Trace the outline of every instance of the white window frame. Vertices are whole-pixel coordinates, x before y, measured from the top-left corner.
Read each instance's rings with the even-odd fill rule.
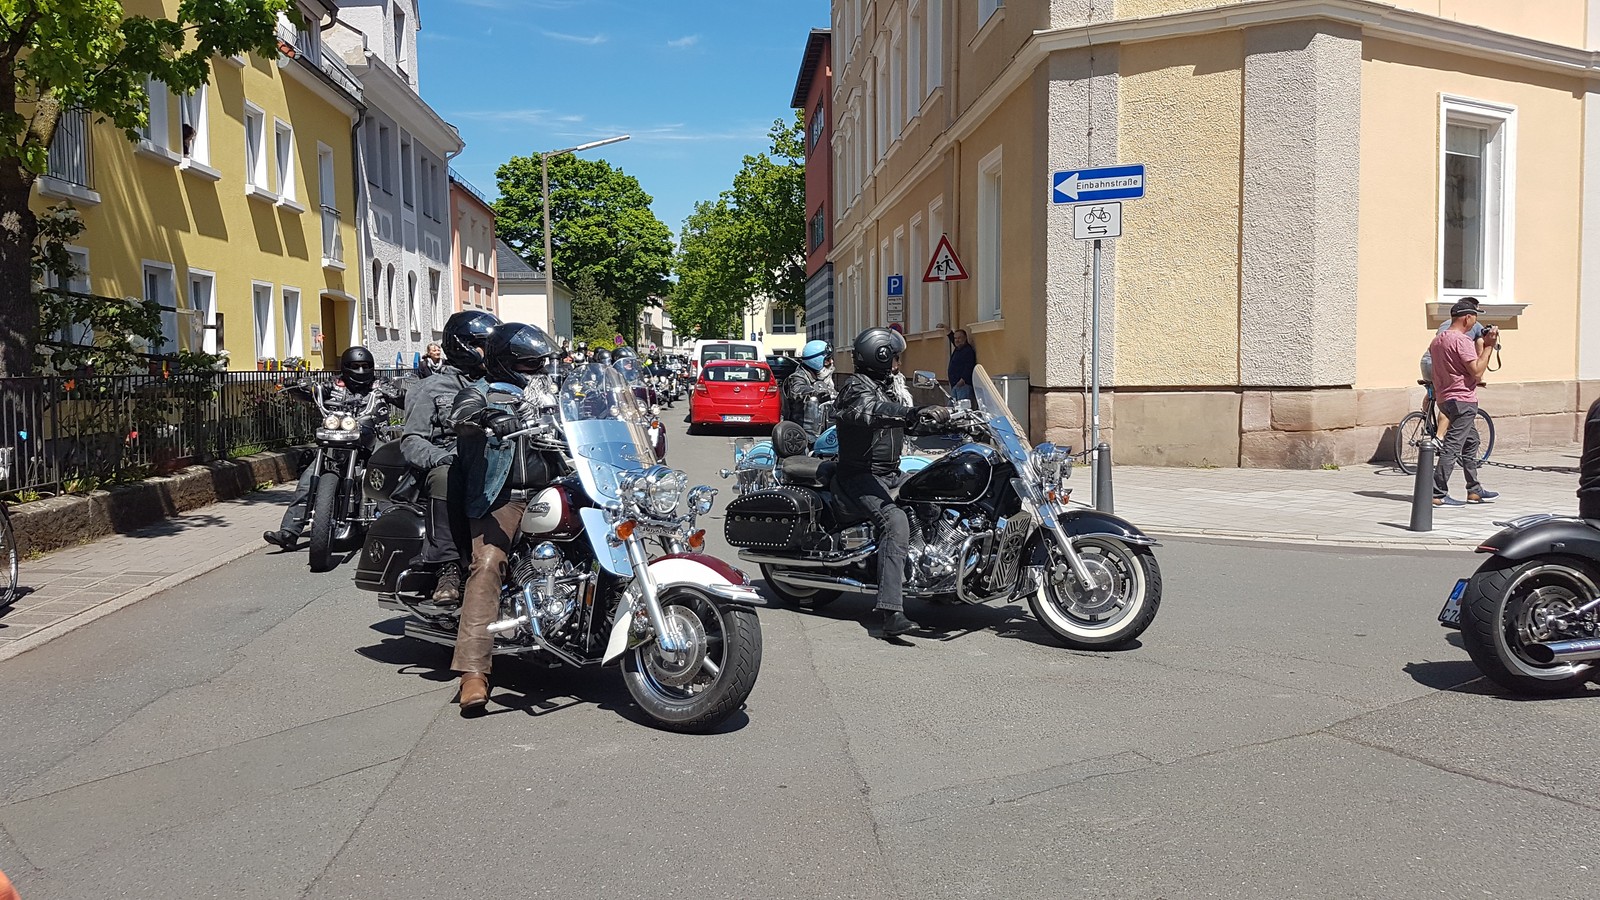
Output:
[[[195,91],[178,97],[180,124],[180,151],[186,160],[204,165],[210,162],[209,150],[208,85],[203,83]],[[183,124],[191,124],[195,132],[190,148],[184,153],[182,145],[182,128]]]
[[[904,124],[908,118],[905,94],[905,73],[906,55],[904,49],[904,34],[898,16],[890,22],[889,47],[889,105],[890,133],[892,140],[898,140],[902,133]]]
[[[1461,96],[1442,94],[1440,100],[1438,159],[1440,204],[1438,211],[1436,284],[1441,302],[1449,302],[1462,297],[1475,297],[1486,303],[1515,303],[1515,228],[1517,141],[1517,107]],[[1448,126],[1454,123],[1488,128],[1490,132],[1485,159],[1485,220],[1481,289],[1445,288],[1444,283],[1445,237],[1445,163]]]
[[[953,329],[960,326],[950,320],[948,306],[948,284],[945,282],[931,283],[927,286],[928,320],[932,323],[944,322],[947,326]],[[930,202],[928,209],[928,227],[926,235],[926,260],[931,262],[940,240],[945,235],[944,224],[943,196],[941,195]],[[925,270],[928,263],[924,261],[923,266]],[[936,303],[939,310],[933,309]],[[918,273],[919,278],[924,273]]]
[[[382,310],[382,293],[383,265],[381,261],[374,259],[372,263],[372,278],[369,284],[370,308],[370,315],[374,324],[379,326],[383,325]]]
[[[906,299],[907,333],[916,334],[930,330],[926,314],[926,291],[922,279],[927,259],[922,255],[926,245],[926,224],[923,213],[919,211],[909,221],[909,258],[906,268]]]
[[[902,278],[901,317],[899,321],[903,331],[909,331],[907,327],[910,314],[911,292],[909,285],[910,277],[906,264],[906,226],[899,226],[893,231],[891,264],[893,269],[889,274],[899,274]]]
[[[1003,147],[997,147],[981,159],[977,168],[978,253],[975,262],[978,286],[978,321],[996,321],[1004,319],[1001,293],[1003,208]]]
[[[271,190],[269,179],[268,147],[266,136],[267,115],[263,109],[246,101],[244,108],[244,126],[246,193],[251,196],[275,202],[278,196]],[[255,122],[255,136],[252,140],[251,122]]]
[[[274,306],[275,287],[272,282],[251,281],[252,319],[255,340],[254,345],[257,359],[277,359],[276,340],[277,327]],[[260,304],[263,288],[265,292],[265,305]],[[261,313],[263,307],[266,313],[264,322]]]
[[[400,134],[400,147],[399,158],[402,204],[405,209],[415,209],[416,178],[414,167],[415,154],[414,149],[414,144],[409,134],[401,129]]]
[[[154,148],[164,151],[169,149],[170,135],[169,110],[169,99],[171,92],[164,83],[153,78],[147,78],[145,84],[147,95],[147,122],[140,130],[141,139],[140,143],[148,149]]]
[[[297,172],[296,159],[297,151],[292,124],[283,120],[274,118],[273,153],[272,157],[276,173],[276,183],[279,205],[299,207],[297,200]]]
[[[409,313],[409,319],[410,331],[419,333],[422,331],[422,317],[419,305],[419,296],[417,288],[418,278],[416,272],[408,272],[406,277],[407,295],[407,306]]]
[[[187,271],[188,307],[201,317],[202,329],[201,348],[204,353],[214,354],[218,352],[216,325],[217,306],[216,289],[216,274],[212,271],[190,268]],[[195,288],[197,280],[205,285],[204,291],[197,292]]]
[[[926,71],[925,88],[928,95],[942,85],[943,66],[942,61],[943,37],[944,0],[926,0],[927,43],[925,56],[926,62]]]
[[[890,84],[887,60],[879,58],[876,63],[876,90],[872,100],[875,110],[876,134],[876,160],[881,160],[886,156],[891,139],[890,120]]]
[[[906,91],[908,120],[918,118],[925,98],[923,87],[924,50],[926,22],[922,0],[913,0],[908,9],[906,34]]]
[[[304,331],[302,293],[298,288],[286,285],[280,291],[279,299],[282,310],[282,333],[284,337],[285,358],[293,357],[304,358],[303,341],[302,336]]]
[[[1005,6],[1004,0],[978,0],[977,6],[978,14],[977,24],[980,30],[989,22],[991,18]]]
[[[141,290],[145,300],[171,306],[175,310],[181,308],[176,286],[175,267],[170,263],[145,259],[141,261]],[[178,352],[182,347],[178,327],[178,313],[161,310],[160,316],[163,345],[151,348],[152,352],[159,354],[170,354]],[[156,272],[161,279],[158,291],[165,296],[150,297],[150,275]]]
[[[800,333],[800,317],[798,311],[794,309],[774,306],[770,311],[768,327],[768,333],[774,335],[791,335]]]
[[[89,274],[90,252],[86,247],[68,244],[62,248],[72,259],[77,270],[64,284],[54,272],[46,272],[46,286],[85,294],[90,293],[91,283]],[[93,343],[94,334],[93,329],[88,323],[72,323],[50,335],[50,339],[65,344],[89,345]],[[72,331],[79,331],[75,340]]]

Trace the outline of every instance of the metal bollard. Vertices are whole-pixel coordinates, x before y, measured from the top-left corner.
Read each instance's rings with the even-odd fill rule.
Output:
[[[1096,510],[1107,513],[1114,513],[1114,502],[1112,480],[1110,448],[1107,443],[1102,442],[1097,445],[1095,453],[1094,488],[1094,502]]]
[[[1432,440],[1424,440],[1419,449],[1413,493],[1409,530],[1416,532],[1427,532],[1432,530],[1433,490],[1435,460]]]

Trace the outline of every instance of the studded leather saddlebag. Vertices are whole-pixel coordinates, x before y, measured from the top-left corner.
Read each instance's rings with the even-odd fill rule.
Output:
[[[800,547],[803,537],[818,527],[818,520],[823,508],[822,498],[814,491],[802,487],[782,486],[748,493],[728,505],[725,517],[725,536],[729,544],[735,547],[764,550],[791,550]]]

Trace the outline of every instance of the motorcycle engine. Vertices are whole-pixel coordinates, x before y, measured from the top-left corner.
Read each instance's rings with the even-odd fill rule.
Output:
[[[928,509],[928,515],[919,515],[912,518],[912,539],[909,554],[917,579],[924,585],[933,585],[956,574],[961,546],[970,538],[986,531],[986,522],[979,516],[963,519],[958,511],[947,509],[940,513],[936,506]]]
[[[508,579],[502,594],[502,605],[512,608],[511,617],[520,614],[520,600],[524,593],[531,587],[534,611],[538,616],[540,633],[549,640],[564,637],[575,622],[574,614],[578,610],[584,587],[590,577],[589,572],[562,558],[555,567],[542,570],[535,564],[531,548],[522,545],[514,550],[508,562]]]

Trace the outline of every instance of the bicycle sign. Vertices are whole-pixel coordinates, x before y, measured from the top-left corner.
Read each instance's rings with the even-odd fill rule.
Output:
[[[1073,221],[1073,238],[1079,240],[1095,240],[1106,238],[1119,237],[1122,233],[1122,204],[1118,202],[1080,204],[1072,207]]]

